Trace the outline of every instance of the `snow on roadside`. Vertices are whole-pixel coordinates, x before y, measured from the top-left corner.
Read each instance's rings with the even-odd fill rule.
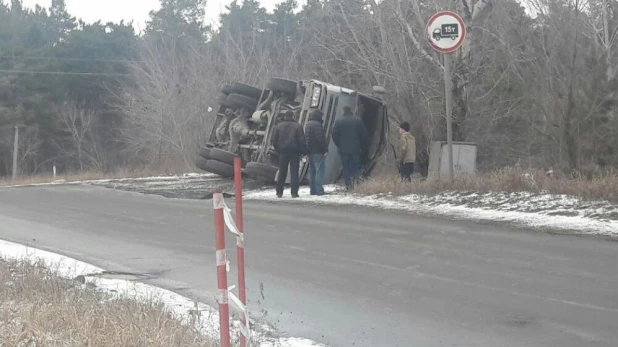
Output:
[[[160,300],[175,314],[188,323],[195,312],[199,312],[198,327],[202,333],[215,339],[219,339],[219,331],[218,326],[219,322],[218,313],[215,309],[205,304],[196,302],[171,291],[142,283],[129,280],[115,279],[100,277],[106,271],[95,266],[58,254],[6,241],[0,240],[0,258],[7,260],[19,260],[42,261],[45,266],[64,278],[74,279],[79,276],[84,276],[85,282],[93,284],[102,291],[138,300]],[[311,340],[302,338],[272,338],[252,331],[253,340],[257,342],[259,347],[324,347],[325,345],[317,343]],[[232,334],[238,335],[239,322],[234,320]],[[262,326],[264,332],[273,332],[270,328]]]
[[[186,179],[202,179],[217,178],[220,176],[210,173],[186,173],[179,175],[170,175],[146,177],[126,178],[104,179],[81,180],[71,181],[66,181],[64,178],[49,182],[13,185],[0,186],[0,188],[30,187],[35,186],[71,185],[76,185],[88,183],[93,184],[99,184],[113,182],[117,182],[121,183],[126,182],[131,182],[135,183],[140,182],[157,182],[155,181],[164,182],[168,181],[171,182],[177,182]]]
[[[300,193],[301,197],[293,201],[311,202],[318,204],[331,204],[364,206],[384,209],[401,210],[417,213],[437,215],[472,220],[505,222],[532,228],[544,228],[556,230],[610,236],[618,236],[618,205],[603,201],[585,201],[576,197],[546,194],[535,194],[527,192],[509,193],[486,193],[456,192],[427,196],[422,195],[394,196],[390,194],[367,196],[348,194],[333,186],[329,186],[325,189],[328,194],[324,196],[310,196],[308,187],[301,188]],[[280,199],[275,196],[274,189],[264,189],[259,191],[247,192],[244,197],[249,200],[286,201],[292,200],[288,195]]]
[[[218,176],[214,174],[210,173],[187,173],[180,175],[158,176],[145,177],[129,178],[108,179],[96,180],[79,181],[78,183],[87,183],[85,182],[94,183],[117,182],[140,182],[163,181],[177,181],[183,179],[213,178]]]
[[[472,220],[504,222],[531,228],[543,228],[564,231],[611,236],[618,236],[618,205],[605,201],[586,201],[577,197],[526,192],[504,193],[449,192],[430,196],[420,195],[396,196],[385,194],[369,196],[346,194],[337,186],[326,186],[327,196],[319,197],[310,196],[308,187],[301,188],[301,199],[294,200],[322,204],[337,204],[367,206],[378,208],[402,210],[422,214],[428,214]],[[231,189],[233,182],[209,173],[189,173],[181,175],[65,182],[61,181],[32,185],[89,184],[109,188],[183,198],[201,198],[214,188]],[[255,183],[245,185],[245,197],[249,199],[278,201],[272,188],[263,188]]]

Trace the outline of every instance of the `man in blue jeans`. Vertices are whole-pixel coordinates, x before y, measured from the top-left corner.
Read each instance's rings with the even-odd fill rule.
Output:
[[[323,125],[323,112],[319,110],[314,110],[310,115],[307,123],[305,127],[305,132],[306,144],[309,160],[309,169],[310,191],[310,195],[324,195],[324,189],[323,187],[325,158],[328,151],[328,146],[326,139],[325,131]]]
[[[337,146],[341,161],[346,188],[348,191],[354,187],[354,182],[358,177],[360,170],[360,165],[361,155],[367,134],[366,128],[362,120],[354,115],[350,106],[343,106],[344,114],[336,121],[333,129],[332,138],[334,142]]]

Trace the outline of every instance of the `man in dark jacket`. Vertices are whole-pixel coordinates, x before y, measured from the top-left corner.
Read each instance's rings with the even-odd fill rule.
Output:
[[[302,127],[294,118],[294,113],[288,110],[283,113],[284,119],[274,129],[271,142],[273,146],[279,155],[279,170],[276,189],[276,193],[278,197],[282,197],[285,183],[287,176],[289,166],[290,172],[291,194],[293,198],[297,198],[299,189],[299,172],[300,158],[306,151],[306,143],[304,133]]]
[[[328,150],[328,145],[326,141],[325,131],[323,125],[323,112],[319,110],[315,110],[309,115],[309,120],[305,127],[305,134],[307,146],[307,151],[309,158],[309,169],[310,191],[310,195],[324,195],[324,191],[322,183],[324,178],[324,170],[325,160]]]
[[[350,106],[344,106],[344,115],[336,121],[334,127],[332,137],[334,142],[337,146],[341,161],[346,188],[347,189],[353,188],[354,182],[358,176],[360,169],[360,159],[364,144],[366,140],[367,133],[366,128],[361,119],[354,115]]]

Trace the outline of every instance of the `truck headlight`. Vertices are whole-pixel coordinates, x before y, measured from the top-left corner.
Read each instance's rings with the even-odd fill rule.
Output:
[[[317,107],[319,104],[321,93],[321,87],[319,86],[314,86],[312,96],[311,103],[311,107]]]

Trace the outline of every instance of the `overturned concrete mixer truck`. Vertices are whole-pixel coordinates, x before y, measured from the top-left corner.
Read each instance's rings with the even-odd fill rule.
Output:
[[[325,184],[335,183],[341,178],[342,169],[336,146],[331,139],[332,129],[337,118],[343,116],[343,107],[349,104],[355,111],[355,115],[362,119],[367,129],[367,137],[361,159],[362,173],[365,177],[369,175],[376,165],[381,154],[385,151],[388,141],[389,123],[386,104],[382,101],[383,87],[373,87],[374,95],[368,95],[338,86],[316,80],[295,81],[277,78],[270,78],[263,89],[240,83],[226,84],[221,87],[216,118],[205,146],[200,149],[196,165],[199,169],[225,177],[232,177],[234,157],[241,156],[244,176],[271,183],[275,181],[278,173],[278,154],[271,145],[271,136],[276,125],[281,121],[280,114],[287,110],[293,111],[298,122],[304,127],[312,110],[319,109],[324,113],[324,124],[330,154],[325,161]],[[306,158],[301,158],[300,175],[301,182],[305,182],[309,166]]]

